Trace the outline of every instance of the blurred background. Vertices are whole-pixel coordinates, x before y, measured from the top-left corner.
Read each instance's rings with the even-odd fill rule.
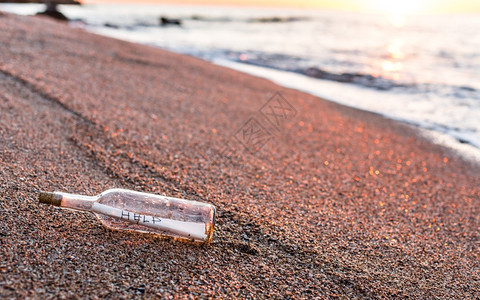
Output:
[[[332,101],[381,114],[418,127],[442,137],[451,145],[475,152],[480,148],[480,0],[405,0],[401,1],[387,0],[303,0],[212,1],[179,1],[172,3],[162,1],[132,2],[81,1],[81,5],[57,5],[51,1],[47,12],[57,11],[74,26],[103,35],[149,45],[197,57],[225,66],[272,80],[282,85],[305,91]],[[2,3],[0,10],[17,14],[30,15],[45,11],[46,5],[38,3],[23,4]]]

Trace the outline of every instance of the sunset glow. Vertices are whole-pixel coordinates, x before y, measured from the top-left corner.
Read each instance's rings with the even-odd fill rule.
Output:
[[[460,12],[467,13],[476,13],[480,12],[480,1],[476,0],[404,0],[400,1],[392,0],[298,0],[201,0],[143,0],[139,1],[127,0],[82,0],[83,3],[143,3],[174,4],[211,5],[226,5],[255,6],[271,6],[308,8],[312,7],[317,8],[365,12],[386,13],[394,15],[399,15],[421,13],[446,13],[451,12],[456,13]]]
[[[365,5],[365,9],[376,12],[388,13],[396,15],[408,14],[421,12],[426,11],[434,6],[434,2],[427,0],[404,0],[400,1],[390,0],[366,0],[367,4]]]

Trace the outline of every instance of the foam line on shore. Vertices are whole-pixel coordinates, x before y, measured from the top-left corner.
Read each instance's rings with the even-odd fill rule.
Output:
[[[337,89],[345,89],[345,84],[314,78],[300,74],[272,69],[254,65],[240,63],[222,59],[215,59],[213,63],[245,73],[270,80],[275,83],[285,87],[305,92],[323,99],[327,101],[333,102],[357,109],[373,112],[416,128],[421,136],[436,144],[444,146],[452,150],[460,156],[470,162],[480,165],[480,149],[468,143],[461,142],[459,139],[452,135],[432,128],[427,128],[413,121],[390,114],[382,113],[381,108],[377,109],[368,104],[372,102],[358,103],[356,107],[352,105],[353,99],[363,98],[359,94],[369,98],[370,90],[359,86],[349,86],[348,88],[352,90],[351,97],[336,97],[334,94]],[[345,96],[345,91],[342,95]]]

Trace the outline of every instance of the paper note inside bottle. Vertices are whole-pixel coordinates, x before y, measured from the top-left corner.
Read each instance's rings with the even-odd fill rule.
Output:
[[[120,209],[98,203],[93,203],[91,211],[128,222],[141,225],[147,227],[161,230],[182,236],[200,239],[205,239],[207,236],[204,223],[185,222],[181,221],[135,213],[130,211]]]

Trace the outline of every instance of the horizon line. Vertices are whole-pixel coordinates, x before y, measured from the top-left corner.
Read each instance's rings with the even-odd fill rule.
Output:
[[[191,0],[176,1],[172,0],[142,0],[138,1],[130,0],[79,0],[83,4],[117,4],[160,5],[187,6],[206,6],[229,7],[239,7],[282,8],[306,9],[310,9],[332,11],[339,11],[359,13],[385,14],[387,12],[370,8],[352,7],[338,5],[338,1],[333,5],[323,5],[319,3],[297,3],[286,0],[277,1],[267,0],[263,3],[259,1],[246,1],[233,0],[229,3],[225,3],[224,1],[216,0],[199,1]],[[451,14],[480,14],[480,5],[472,9],[464,9],[458,8],[454,9],[450,7],[446,7],[409,13],[405,15],[428,15]]]

